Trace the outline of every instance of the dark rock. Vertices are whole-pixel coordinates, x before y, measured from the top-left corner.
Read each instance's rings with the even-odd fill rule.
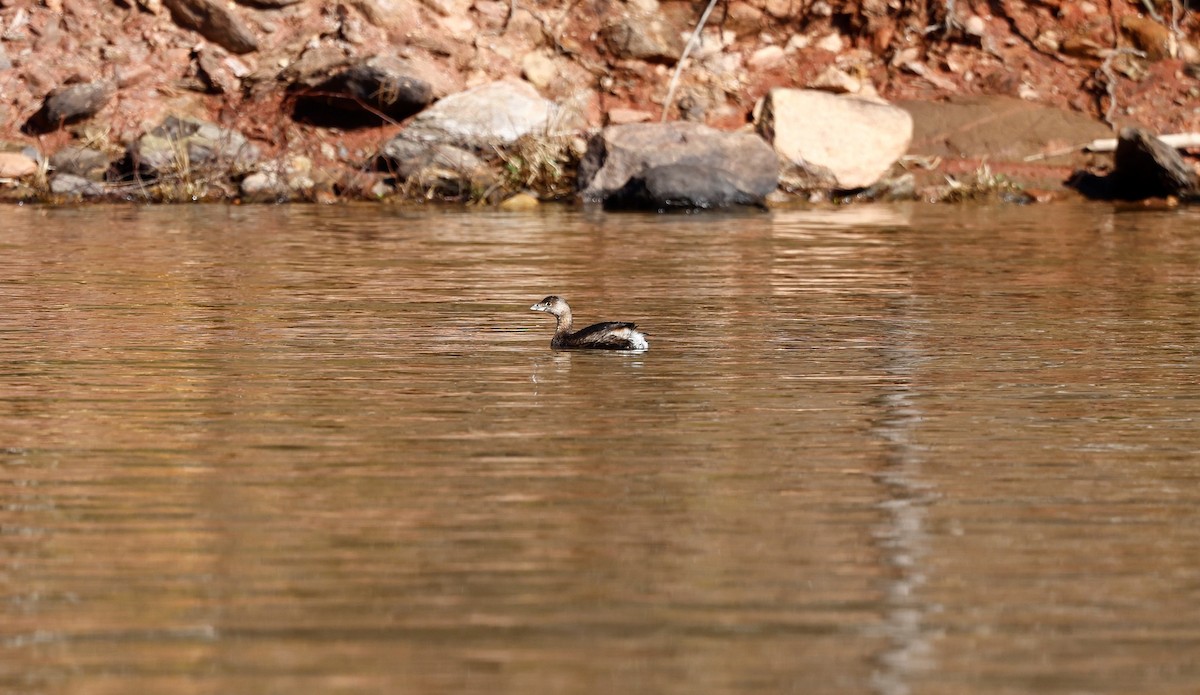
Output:
[[[1195,193],[1197,182],[1195,171],[1186,164],[1176,150],[1144,130],[1135,128],[1124,128],[1120,132],[1116,149],[1113,156],[1115,184],[1122,197],[1138,198],[1176,196]]]
[[[258,46],[257,38],[245,25],[240,18],[221,3],[214,0],[163,0],[163,4],[169,9],[175,22],[181,26],[196,31],[209,40],[234,53],[241,54],[257,50]]]
[[[90,148],[78,146],[67,146],[54,153],[50,158],[50,165],[57,174],[69,174],[95,181],[103,180],[113,160],[109,155],[101,151]]]
[[[1088,198],[1111,200],[1138,200],[1173,196],[1194,199],[1200,195],[1196,173],[1174,149],[1144,130],[1136,128],[1123,128],[1119,134],[1117,146],[1113,156],[1113,171],[1104,177],[1079,170],[1066,183]]]
[[[642,178],[646,191],[645,171],[681,165],[689,169],[670,169],[649,179],[657,190],[670,191],[681,185],[681,175],[686,174],[694,181],[711,180],[718,183],[711,192],[697,191],[698,198],[759,202],[777,186],[779,171],[778,158],[770,145],[754,133],[721,131],[699,124],[684,122],[662,124],[633,124],[608,127],[593,137],[579,169],[579,187],[583,200],[590,202],[601,202],[625,189],[633,178]],[[733,186],[737,194],[719,193],[726,184]],[[698,171],[709,172],[699,176]]]
[[[742,190],[729,172],[720,169],[684,164],[677,164],[651,168],[629,179],[626,185],[606,198],[604,204],[605,209],[620,210],[656,210],[660,211],[708,209],[744,205],[764,206],[764,194],[758,195]]]
[[[64,125],[80,121],[92,116],[107,104],[113,93],[110,85],[103,82],[93,82],[68,85],[55,89],[48,94],[41,108],[24,126],[25,132],[44,133],[56,130]]]
[[[433,90],[429,84],[408,74],[406,63],[396,58],[376,57],[340,70],[313,85],[297,92],[293,115],[298,120],[318,125],[332,127],[377,126],[384,122],[399,122],[417,113],[433,101]]]

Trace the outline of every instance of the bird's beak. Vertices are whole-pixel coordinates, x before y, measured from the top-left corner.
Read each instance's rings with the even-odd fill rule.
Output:
[[[530,309],[532,311],[545,311],[546,307],[540,303],[538,303],[531,306]]]

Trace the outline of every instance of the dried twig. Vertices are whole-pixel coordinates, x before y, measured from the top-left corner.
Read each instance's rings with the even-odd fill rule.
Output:
[[[1200,133],[1191,133],[1168,134],[1156,136],[1158,140],[1170,147],[1178,149],[1200,147]],[[1083,147],[1090,152],[1110,152],[1116,149],[1118,140],[1114,138],[1095,139]]]
[[[669,84],[666,97],[663,103],[663,109],[660,122],[665,122],[667,118],[678,81],[685,63],[702,30],[718,0],[711,0],[702,14],[693,32],[686,43]]]
[[[1105,121],[1115,130],[1114,114],[1117,108],[1116,91],[1117,76],[1112,72],[1112,63],[1119,55],[1131,55],[1143,58],[1147,55],[1142,51],[1130,48],[1116,48],[1109,53],[1097,71],[1098,77],[1102,77],[1105,85],[1106,92],[1109,98],[1109,103],[1105,111]]]

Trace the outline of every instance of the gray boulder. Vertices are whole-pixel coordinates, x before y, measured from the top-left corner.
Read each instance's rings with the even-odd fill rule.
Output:
[[[422,170],[432,167],[445,171],[452,171],[473,176],[486,168],[486,163],[477,155],[463,148],[445,143],[426,143],[398,140],[390,142],[388,152],[394,166],[391,171],[400,179],[408,179],[418,175]]]
[[[594,136],[579,167],[579,189],[586,202],[603,202],[611,207],[619,206],[663,209],[681,207],[717,207],[736,204],[761,204],[766,195],[775,189],[778,181],[779,165],[775,151],[754,133],[721,131],[692,122],[673,122],[664,124],[645,123],[611,126]]]
[[[515,80],[503,80],[486,84],[445,97],[416,116],[397,139],[409,141],[447,143],[469,148],[484,148],[511,144],[524,136],[534,134],[550,134],[560,128],[558,106],[553,102],[542,98],[533,86],[526,82]]]
[[[209,173],[220,170],[235,173],[250,169],[259,158],[259,150],[240,133],[199,119],[169,116],[156,128],[137,139],[130,147],[129,155],[135,167],[142,172],[156,175],[201,172]]]
[[[760,105],[756,119],[757,128],[786,164],[799,170],[801,175],[823,181],[825,186],[844,190],[864,188],[877,182],[907,150],[912,139],[913,125],[911,116],[903,109],[881,102],[845,95],[837,95],[815,90],[777,88],[770,91]]]
[[[71,197],[97,197],[106,195],[109,191],[107,186],[103,183],[69,173],[59,173],[51,177],[49,183],[50,190],[53,194]]]
[[[114,159],[107,154],[98,150],[82,146],[70,145],[55,152],[49,159],[51,167],[57,174],[68,174],[96,181],[103,180]]]
[[[469,192],[490,186],[496,178],[480,155],[511,145],[526,136],[549,135],[558,132],[559,109],[554,102],[542,98],[532,86],[524,82],[507,80],[487,84],[446,97],[413,118],[407,127],[381,148],[380,159],[384,168],[395,174],[397,178],[428,191],[451,197],[460,197]]]

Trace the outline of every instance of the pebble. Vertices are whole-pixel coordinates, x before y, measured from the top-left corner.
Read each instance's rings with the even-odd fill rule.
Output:
[[[539,207],[540,203],[536,197],[526,192],[522,192],[513,195],[500,203],[499,209],[506,211],[526,211],[535,209]]]

